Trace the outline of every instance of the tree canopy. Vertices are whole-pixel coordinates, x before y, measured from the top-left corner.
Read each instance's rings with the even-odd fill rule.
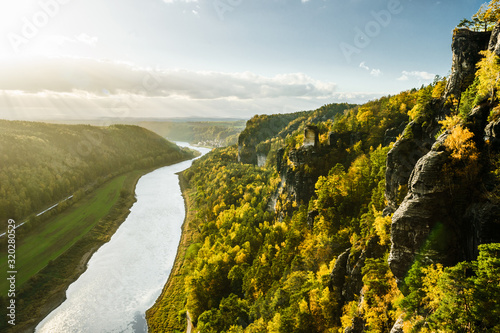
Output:
[[[480,8],[477,13],[472,16],[471,20],[465,18],[459,23],[458,28],[467,28],[476,31],[482,30],[487,31],[492,29],[500,18],[500,0],[492,0],[488,3],[484,3]]]

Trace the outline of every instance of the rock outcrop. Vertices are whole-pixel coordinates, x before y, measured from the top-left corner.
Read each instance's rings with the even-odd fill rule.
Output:
[[[456,29],[454,33],[452,45],[453,54],[452,69],[451,75],[447,83],[445,98],[453,96],[459,98],[462,92],[472,83],[476,69],[476,65],[481,58],[479,51],[486,50],[492,42],[489,38],[493,35],[490,31],[482,32],[471,31],[467,29]],[[497,44],[495,40],[494,44]]]
[[[417,254],[426,257],[432,257],[431,249],[423,248],[431,233],[442,226],[449,224],[450,215],[447,210],[448,186],[443,183],[442,168],[448,160],[448,154],[443,151],[436,151],[432,150],[418,161],[409,179],[408,193],[403,202],[398,208],[392,217],[391,236],[392,243],[389,260],[389,265],[393,273],[398,279],[402,280],[413,262]]]
[[[443,107],[445,99],[459,97],[472,81],[474,77],[477,63],[481,57],[479,52],[488,48],[500,53],[500,24],[492,32],[474,32],[460,29],[455,31],[452,47],[453,53],[453,68],[442,101],[431,106],[433,111],[433,117],[424,125],[413,122],[408,125],[402,138],[397,141],[387,157],[386,182],[386,196],[388,204],[384,212],[387,216],[393,213],[391,229],[391,248],[389,258],[389,266],[398,281],[402,281],[416,259],[428,263],[439,262],[445,265],[455,265],[458,261],[475,259],[478,245],[494,241],[500,241],[500,225],[497,205],[492,203],[485,194],[488,186],[487,182],[488,162],[484,159],[482,167],[469,179],[463,179],[449,167],[454,165],[450,153],[445,146],[445,141],[450,133],[446,132],[436,140],[435,135],[440,127],[438,121],[450,111]],[[466,121],[466,126],[474,135],[474,140],[480,156],[488,156],[492,149],[497,149],[500,130],[498,121],[487,124],[487,118],[492,106],[487,103],[473,109]]]
[[[337,259],[334,267],[330,275],[330,290],[335,294],[338,302],[336,311],[339,318],[342,313],[342,307],[346,304],[356,299],[356,295],[359,295],[363,285],[362,277],[363,279],[362,269],[365,265],[365,261],[369,258],[381,258],[387,249],[379,244],[380,238],[376,236],[369,239],[363,251],[354,251],[350,248],[341,254]],[[365,323],[363,319],[355,316],[350,326],[346,328],[345,333],[350,332],[350,333],[363,332],[365,327]]]
[[[485,131],[485,140],[489,141],[495,150],[496,149],[500,148],[500,119],[495,120],[497,121],[493,121],[486,126]]]
[[[319,140],[318,129],[316,126],[312,125],[307,125],[304,132],[304,139],[303,146],[306,147],[310,146],[315,147],[319,146]]]
[[[394,213],[407,191],[406,187],[413,169],[418,160],[430,150],[434,141],[432,135],[424,130],[418,123],[411,122],[404,131],[401,139],[397,141],[387,155],[386,176],[386,187],[385,194],[387,202],[387,206],[384,212],[385,216]]]
[[[273,208],[276,212],[276,204],[279,204],[282,213],[292,213],[293,206],[308,202],[313,195],[315,190],[315,185],[319,176],[327,174],[330,167],[325,158],[331,151],[331,146],[319,146],[318,130],[315,126],[307,125],[304,131],[304,143],[299,149],[291,149],[285,157],[285,149],[279,149],[277,153],[276,168],[282,180],[276,192],[271,199]],[[279,201],[283,193],[285,196],[285,200]]]

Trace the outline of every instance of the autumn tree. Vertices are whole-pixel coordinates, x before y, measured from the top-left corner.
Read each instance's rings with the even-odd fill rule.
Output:
[[[484,3],[480,8],[477,13],[473,15],[471,20],[464,18],[458,25],[459,28],[473,29],[474,31],[484,29],[484,31],[491,30],[500,18],[500,0],[493,0],[488,3]]]
[[[489,96],[492,100],[498,97],[498,90],[500,86],[500,66],[499,57],[493,52],[489,50],[479,52],[484,56],[481,60],[477,65],[478,71],[477,69],[476,75],[479,79],[479,83],[477,88],[480,95],[485,96]]]
[[[486,3],[482,5],[477,13],[472,17],[474,21],[483,26],[485,31],[492,29],[496,23],[500,18],[500,0],[493,0],[486,4]]]

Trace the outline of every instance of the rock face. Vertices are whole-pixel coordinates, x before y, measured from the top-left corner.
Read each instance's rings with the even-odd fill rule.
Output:
[[[392,221],[391,234],[392,244],[389,259],[389,265],[394,275],[399,279],[403,279],[414,260],[417,254],[429,257],[432,253],[425,253],[422,247],[433,230],[439,225],[448,225],[449,214],[447,207],[447,198],[446,193],[448,186],[442,182],[442,166],[449,160],[446,152],[431,151],[418,161],[410,177],[408,194],[393,216]]]
[[[258,154],[256,155],[257,159],[257,166],[262,167],[265,165],[267,158],[268,157],[264,154]]]
[[[396,322],[392,328],[390,332],[391,333],[404,333],[403,327],[404,321],[402,317],[400,317]]]
[[[307,125],[304,132],[304,141],[303,145],[304,147],[308,147],[310,146],[315,147],[319,145],[318,127],[311,125]]]
[[[500,56],[500,25],[497,24],[491,33],[491,35],[488,47],[489,50],[494,52],[497,54],[496,55]]]
[[[247,144],[242,140],[240,135],[239,139],[238,146],[238,162],[257,165],[258,163],[257,155],[255,146],[249,145],[251,144]]]
[[[310,146],[303,146],[298,149],[293,149],[288,153],[288,157],[284,157],[284,150],[278,149],[276,165],[282,181],[276,192],[272,198],[274,205],[273,210],[279,202],[281,209],[285,212],[291,213],[293,208],[284,202],[291,203],[294,202],[298,205],[302,203],[307,203],[313,195],[315,190],[315,185],[320,175],[327,173],[329,169],[324,166],[324,158],[330,151],[329,147],[318,147]],[[282,203],[280,198],[283,193],[286,198]]]
[[[422,129],[422,127],[414,122],[411,122],[405,130],[401,139],[397,141],[387,155],[386,176],[386,186],[385,195],[388,203],[384,213],[386,215],[393,213],[397,208],[400,202],[400,197],[405,195],[407,184],[413,169],[418,160],[428,152],[431,148],[434,140],[431,135]]]
[[[279,205],[282,215],[293,212],[293,208],[290,204],[298,205],[309,202],[310,198],[314,195],[316,183],[320,175],[326,175],[332,166],[328,161],[328,157],[332,152],[333,147],[329,145],[319,145],[318,130],[316,126],[307,125],[304,131],[304,143],[299,149],[291,149],[286,156],[283,147],[277,151],[276,168],[282,180],[276,192],[271,199],[270,208],[275,211]],[[313,218],[311,214],[311,228]],[[285,200],[281,199],[284,194]]]
[[[288,156],[289,160],[292,164],[291,167],[288,167],[283,174],[286,180],[287,191],[291,196],[293,201],[307,203],[313,194],[314,192],[314,188],[317,178],[315,175],[308,172],[305,167],[308,165],[313,165],[320,157],[317,150],[312,146],[304,146],[302,148],[290,151]]]
[[[476,32],[465,29],[456,29],[454,33],[452,45],[453,55],[452,72],[446,88],[445,99],[453,95],[455,98],[459,98],[461,93],[472,83],[476,69],[476,65],[481,58],[479,51],[486,50],[491,43],[490,38],[493,34],[490,32]]]
[[[441,104],[437,103],[432,106],[435,116],[424,126],[413,122],[408,125],[402,138],[397,141],[387,157],[386,182],[386,196],[388,204],[384,212],[387,216],[393,213],[391,229],[391,248],[389,258],[389,266],[398,281],[402,281],[416,259],[426,263],[439,262],[445,265],[455,265],[458,261],[474,259],[477,255],[477,245],[500,240],[500,216],[498,206],[488,200],[484,192],[488,186],[487,165],[482,166],[475,178],[467,181],[455,175],[449,168],[453,161],[444,144],[449,133],[444,133],[437,140],[433,138],[440,127],[438,120],[449,112]],[[479,51],[489,48],[500,53],[500,24],[491,32],[482,33],[456,29],[452,45],[453,55],[453,68],[446,89],[444,98],[460,96],[473,80],[477,63],[480,59]],[[466,121],[466,126],[474,135],[474,140],[481,156],[488,156],[493,150],[499,150],[500,121],[487,124],[486,120],[492,106],[488,105],[480,105],[471,112]]]
[[[492,122],[487,125],[485,129],[485,139],[489,141],[492,145],[496,149],[500,148],[500,119],[497,120]]]
[[[378,237],[372,237],[368,242],[365,248],[362,252],[355,253],[349,248],[338,257],[334,267],[330,275],[330,290],[336,294],[336,298],[338,302],[336,311],[340,318],[342,311],[342,307],[349,302],[353,301],[360,292],[363,286],[362,276],[362,269],[367,258],[380,258],[384,253],[386,249],[380,245]],[[350,326],[344,331],[353,333],[358,332],[363,332],[365,327],[365,322],[360,318],[356,316]]]

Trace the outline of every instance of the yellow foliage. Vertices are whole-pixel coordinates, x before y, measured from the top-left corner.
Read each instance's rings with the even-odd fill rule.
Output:
[[[375,217],[374,226],[376,234],[378,235],[380,239],[379,243],[382,245],[388,244],[390,240],[390,226],[392,221],[391,216],[387,216],[383,217],[381,212],[379,212],[375,211]]]
[[[451,130],[452,129],[457,125],[459,124],[461,120],[459,116],[457,115],[455,115],[451,116],[446,116],[444,120],[438,122],[441,124],[443,129],[447,130]]]
[[[279,312],[277,312],[274,316],[272,320],[268,323],[267,330],[267,332],[272,333],[278,333],[280,332],[281,320],[281,316]]]
[[[450,135],[446,138],[445,142],[445,146],[452,151],[451,156],[456,159],[461,160],[467,159],[471,161],[477,161],[478,157],[478,152],[475,143],[471,140],[474,134],[467,129],[459,125],[453,128]]]
[[[476,76],[479,78],[478,93],[483,96],[490,96],[491,99],[497,97],[498,93],[497,91],[500,86],[500,67],[499,58],[494,52],[487,50],[479,52],[484,57],[478,62]]]
[[[451,188],[452,190],[456,184],[458,179],[462,182],[475,182],[480,169],[479,162],[479,152],[472,138],[473,138],[474,134],[460,125],[457,125],[451,132],[446,139],[444,144],[449,151],[451,151],[452,160],[443,166],[443,173],[445,176],[445,180]]]
[[[407,112],[407,104],[403,103],[402,102],[399,108],[400,112],[404,114]]]
[[[438,82],[437,83],[433,89],[432,94],[432,98],[441,98],[443,94],[446,87],[446,80],[442,80]]]
[[[423,106],[421,104],[417,104],[409,111],[408,112],[408,116],[413,120],[415,120],[419,114],[423,111]]]
[[[322,282],[323,277],[328,276],[329,276],[331,271],[327,265],[326,264],[322,264],[319,269],[317,273],[316,272],[318,281]]]
[[[264,252],[259,258],[259,260],[262,265],[266,265],[267,263],[266,255]]]
[[[433,311],[437,310],[444,296],[442,289],[438,287],[438,279],[442,276],[443,272],[443,267],[441,264],[437,264],[422,268],[423,275],[423,287],[422,289],[425,293],[424,303],[426,304],[426,307]]]
[[[304,299],[302,299],[299,303],[299,311],[302,313],[307,313],[309,312],[308,305],[307,301]]]
[[[480,25],[484,25],[485,31],[492,28],[492,25],[500,19],[500,0],[492,0],[488,3],[484,3],[480,8],[476,14],[472,17],[474,21],[478,21]]]
[[[351,326],[354,319],[357,313],[357,303],[356,301],[352,301],[343,306],[343,315],[341,318],[342,329],[338,331],[343,333],[346,328]]]
[[[246,262],[247,256],[247,255],[244,250],[240,250],[242,251],[239,251],[235,258],[235,261],[238,265],[243,263]]]
[[[396,300],[400,298],[401,293],[398,288],[396,281],[391,271],[389,269],[384,273],[377,270],[371,270],[362,278],[365,283],[363,290],[365,296],[361,302],[360,307],[366,321],[366,327],[365,332],[371,333],[382,332],[386,323],[392,320],[396,320],[397,314],[395,310],[393,310]],[[382,291],[377,289],[383,287]]]
[[[358,112],[356,118],[358,122],[362,124],[366,124],[370,123],[370,120],[373,119],[374,114],[370,107],[363,106],[361,107],[359,107]]]

